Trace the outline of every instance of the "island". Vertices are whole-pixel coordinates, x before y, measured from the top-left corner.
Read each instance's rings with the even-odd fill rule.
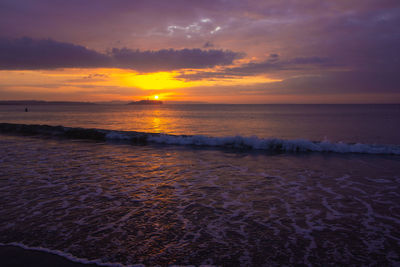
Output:
[[[136,101],[128,103],[128,105],[159,105],[163,104],[163,102],[159,100],[139,100],[141,101]]]

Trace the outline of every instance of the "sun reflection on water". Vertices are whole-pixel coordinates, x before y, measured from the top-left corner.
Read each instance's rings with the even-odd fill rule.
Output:
[[[148,131],[155,133],[170,133],[174,122],[172,121],[170,116],[167,115],[168,111],[158,107],[154,107],[153,111],[146,114],[146,116],[142,119],[146,120],[144,122],[147,127]]]

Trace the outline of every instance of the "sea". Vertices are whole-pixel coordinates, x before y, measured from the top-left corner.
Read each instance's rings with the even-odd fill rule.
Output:
[[[38,250],[62,256],[76,262],[112,266],[369,266],[400,266],[400,105],[225,105],[221,104],[151,105],[46,105],[27,106],[13,105],[0,105],[0,246],[13,245],[28,250]]]

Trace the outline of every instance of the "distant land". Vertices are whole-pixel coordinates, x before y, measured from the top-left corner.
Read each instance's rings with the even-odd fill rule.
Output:
[[[125,105],[129,103],[131,101],[129,101],[113,100],[111,101],[96,101],[93,103],[98,104],[114,105]]]
[[[128,105],[159,105],[163,104],[163,102],[159,100],[139,100],[141,101],[136,101],[128,103]]]

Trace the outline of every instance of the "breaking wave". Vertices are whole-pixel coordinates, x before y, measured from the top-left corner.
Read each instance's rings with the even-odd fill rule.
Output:
[[[130,131],[120,131],[100,129],[75,128],[71,127],[42,125],[13,124],[8,123],[0,123],[0,133],[15,133],[25,135],[38,135],[53,136],[77,139],[85,139],[107,141],[119,141],[138,144],[159,144],[226,148],[242,150],[257,150],[275,152],[323,152],[346,153],[380,154],[395,155],[400,155],[400,146],[396,145],[367,144],[320,141],[313,141],[301,139],[286,140],[277,138],[259,138],[255,136],[251,137],[236,136],[228,137],[212,137],[201,135],[175,135],[155,133],[149,133]]]

